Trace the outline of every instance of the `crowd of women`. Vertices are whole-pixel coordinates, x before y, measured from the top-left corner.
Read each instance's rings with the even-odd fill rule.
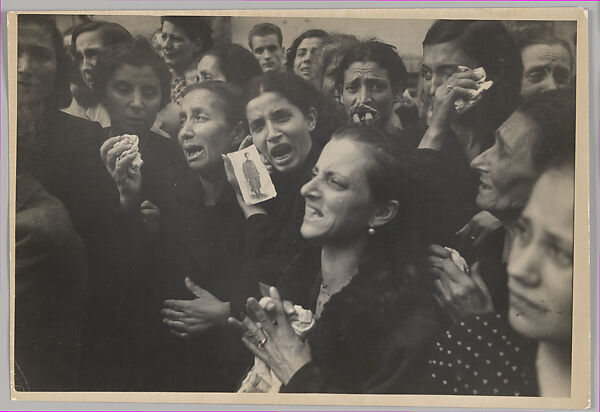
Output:
[[[15,293],[15,385],[18,390],[46,391],[301,392],[569,396],[571,353],[575,115],[571,46],[544,29],[515,33],[500,21],[436,21],[426,33],[418,82],[411,90],[401,51],[383,42],[315,29],[301,34],[285,52],[279,27],[266,23],[256,25],[249,34],[249,49],[212,36],[209,18],[167,16],[152,39],[135,37],[119,24],[95,20],[74,27],[67,47],[51,16],[20,14],[18,24],[18,89]],[[255,144],[277,191],[277,197],[251,206],[245,203],[227,154]]]

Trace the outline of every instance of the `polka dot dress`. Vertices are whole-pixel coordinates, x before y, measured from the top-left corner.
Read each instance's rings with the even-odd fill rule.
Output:
[[[532,344],[516,334],[499,314],[488,314],[464,319],[452,325],[436,342],[429,363],[428,381],[431,386],[427,392],[442,394],[520,396],[536,396],[538,391],[535,376],[534,362],[535,358]]]

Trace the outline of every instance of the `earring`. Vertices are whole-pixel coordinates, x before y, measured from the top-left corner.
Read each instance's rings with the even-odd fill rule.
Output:
[[[368,234],[371,236],[375,235],[376,232],[375,228],[371,227],[368,230]]]

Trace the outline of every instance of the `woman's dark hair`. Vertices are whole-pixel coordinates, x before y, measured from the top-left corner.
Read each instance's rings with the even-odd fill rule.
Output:
[[[115,44],[131,40],[132,36],[128,30],[119,24],[103,21],[88,21],[74,27],[71,40],[71,50],[75,67],[73,71],[71,89],[73,96],[82,107],[90,107],[98,103],[96,96],[89,88],[84,81],[79,68],[80,63],[76,50],[76,42],[79,35],[88,32],[98,31],[103,43],[103,48],[111,46]]]
[[[516,110],[531,120],[536,124],[537,132],[533,141],[531,151],[533,164],[538,173],[557,163],[562,158],[574,157],[575,143],[575,95],[573,89],[567,88],[540,92],[528,97]]]
[[[210,55],[217,58],[220,71],[224,74],[226,81],[235,85],[241,88],[252,78],[261,75],[262,70],[258,61],[250,51],[238,44],[220,44],[207,51],[204,56]]]
[[[291,46],[287,49],[286,54],[286,66],[288,71],[293,71],[293,67],[298,48],[300,44],[304,39],[311,38],[319,38],[324,40],[328,39],[329,35],[326,31],[318,29],[312,29],[314,30],[309,30],[303,33],[294,40]]]
[[[475,20],[438,20],[432,26],[427,33],[423,43],[423,47],[431,45],[449,42],[454,42],[467,54],[477,61],[479,66],[485,69],[488,80],[493,80],[495,84],[483,97],[480,105],[484,110],[491,129],[495,130],[514,111],[520,100],[520,91],[523,68],[519,49],[501,22],[497,21]]]
[[[356,46],[348,48],[341,60],[338,69],[336,79],[336,88],[340,94],[343,86],[345,72],[353,62],[365,62],[370,61],[374,62],[387,71],[392,90],[394,94],[405,87],[408,74],[405,66],[401,58],[397,53],[394,46],[375,40],[368,40],[360,43]]]
[[[245,114],[245,106],[242,96],[242,92],[240,88],[227,82],[219,81],[205,81],[207,82],[195,83],[186,87],[182,93],[181,99],[191,92],[198,90],[206,90],[210,92],[217,98],[220,108],[225,115],[227,122],[231,125],[237,125],[241,120],[245,129],[244,138],[247,134],[247,124]],[[232,144],[232,150],[237,150],[241,141],[234,141]]]
[[[200,16],[161,16],[161,29],[164,22],[168,21],[174,25],[182,29],[186,35],[188,37],[193,40],[200,39],[202,44],[202,51],[201,53],[211,48],[213,44],[212,35],[212,25],[210,17]]]
[[[387,224],[376,229],[376,233],[373,239],[382,247],[393,247],[401,245],[406,248],[410,247],[414,253],[419,247],[417,226],[414,219],[417,215],[418,191],[415,156],[415,151],[408,145],[397,139],[374,128],[369,128],[356,125],[345,125],[334,132],[330,140],[348,140],[361,145],[373,160],[366,172],[368,183],[374,202],[381,203],[396,199],[399,204],[399,209],[395,218]]]
[[[161,107],[164,107],[170,100],[170,89],[171,75],[166,64],[153,48],[149,41],[145,37],[137,36],[129,41],[106,48],[99,58],[93,72],[95,81],[94,93],[100,102],[105,94],[107,85],[116,70],[125,64],[137,67],[149,66],[153,69],[159,80],[161,93]]]
[[[72,63],[63,45],[63,38],[56,26],[54,18],[48,15],[22,14],[18,18],[19,25],[32,24],[38,26],[47,32],[51,40],[55,50],[57,64],[53,91],[45,102],[46,108],[50,109],[55,108],[63,108],[69,105],[72,97],[70,89],[70,78],[73,68]]]
[[[322,84],[327,68],[332,62],[336,62],[336,69],[340,63],[339,59],[345,54],[347,50],[358,45],[359,41],[354,35],[334,33],[330,35],[330,39],[323,44],[323,51],[321,55],[317,71],[316,71],[319,84]]]

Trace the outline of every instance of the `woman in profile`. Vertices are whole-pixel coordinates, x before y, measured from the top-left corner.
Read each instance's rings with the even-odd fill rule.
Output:
[[[411,196],[413,192],[410,156],[390,138],[373,129],[353,126],[338,130],[324,148],[312,172],[312,178],[300,189],[306,203],[301,235],[311,243],[290,263],[276,288],[270,288],[270,297],[259,302],[250,297],[247,304],[248,317],[241,323],[231,317],[230,321],[245,330],[244,343],[279,378],[282,392],[388,393],[415,393],[437,326],[428,285],[416,273],[415,235],[407,224],[412,218]],[[308,331],[306,340],[299,337],[292,325],[298,321],[298,313],[312,312],[314,326]]]

